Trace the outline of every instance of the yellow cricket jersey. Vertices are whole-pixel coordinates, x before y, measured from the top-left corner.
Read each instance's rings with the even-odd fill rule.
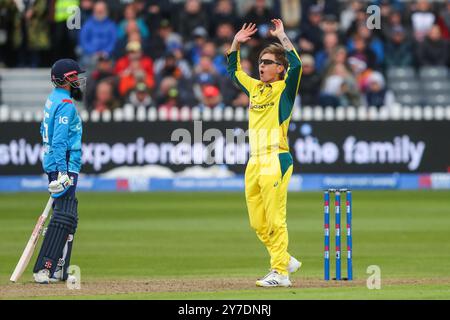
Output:
[[[261,155],[273,152],[288,152],[289,150],[287,135],[289,123],[293,107],[294,101],[298,91],[302,70],[302,66],[300,58],[294,48],[293,50],[287,52],[287,56],[289,63],[289,67],[283,80],[281,80],[266,84],[259,80],[252,78],[243,71],[240,64],[240,55],[239,51],[235,51],[228,53],[228,66],[227,70],[233,80],[245,93],[250,98],[249,111],[249,138],[251,155]]]

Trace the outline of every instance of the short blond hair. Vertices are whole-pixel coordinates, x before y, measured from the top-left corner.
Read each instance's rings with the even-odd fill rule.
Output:
[[[289,64],[288,60],[286,56],[285,50],[281,44],[277,43],[272,43],[261,51],[259,55],[259,60],[262,56],[267,53],[274,54],[275,58],[275,61],[279,63],[284,66],[284,70],[283,75],[287,70],[289,66]]]

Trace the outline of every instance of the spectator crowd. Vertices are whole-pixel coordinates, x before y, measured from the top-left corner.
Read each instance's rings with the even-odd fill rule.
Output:
[[[257,56],[264,46],[276,40],[270,37],[270,19],[279,17],[283,20],[288,34],[295,43],[303,61],[303,72],[297,104],[342,106],[372,105],[379,106],[390,103],[396,99],[385,82],[386,70],[393,67],[450,66],[450,1],[432,1],[422,0],[408,2],[397,0],[381,1],[297,0],[256,0],[252,1],[226,0],[209,1],[191,0],[173,2],[165,0],[0,0],[0,66],[13,67],[49,67],[57,59],[67,57],[77,59],[88,72],[85,107],[101,111],[119,108],[126,103],[147,107],[199,106],[205,108],[248,105],[248,99],[231,81],[227,73],[226,53],[236,32],[244,22],[255,22],[259,31],[241,50],[243,70],[257,78]],[[379,5],[381,28],[369,29],[367,7],[372,4]],[[67,28],[67,20],[80,21],[80,28]],[[80,11],[67,10],[76,5]]]

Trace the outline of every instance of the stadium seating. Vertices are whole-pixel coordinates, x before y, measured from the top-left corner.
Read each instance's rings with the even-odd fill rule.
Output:
[[[31,108],[42,107],[45,102],[47,96],[52,88],[50,81],[50,69],[22,69],[16,68],[14,69],[0,69],[0,76],[2,80],[0,84],[0,90],[2,93],[2,103],[11,106],[22,108]]]
[[[435,66],[437,67],[431,66],[425,66],[420,68],[419,73],[421,80],[433,80],[431,81],[438,80],[444,80],[448,79],[448,71],[447,67],[443,66]]]
[[[387,74],[388,82],[392,82],[396,80],[409,80],[414,78],[415,76],[415,70],[411,67],[392,67],[387,70]]]
[[[450,95],[450,83],[449,72],[446,67],[434,66],[426,66],[419,68],[418,73],[412,68],[392,68],[387,71],[388,86],[394,93],[396,102],[405,105],[442,105],[448,103]]]

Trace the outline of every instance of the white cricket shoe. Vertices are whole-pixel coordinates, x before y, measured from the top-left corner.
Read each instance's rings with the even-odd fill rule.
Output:
[[[291,255],[288,266],[288,272],[291,273],[289,274],[294,273],[299,270],[302,265],[302,263],[292,256]]]
[[[49,284],[49,277],[50,271],[47,269],[43,269],[33,274],[34,279],[36,283],[43,284]]]
[[[50,282],[55,283],[60,281],[64,281],[62,278],[62,269],[58,269],[60,270],[55,271],[52,277],[50,278],[49,279]],[[75,276],[71,275],[68,275],[67,280],[65,280],[69,282],[70,283],[76,283],[77,280]]]
[[[290,287],[292,284],[290,280],[289,281],[289,276],[279,274],[276,270],[272,270],[264,277],[256,282],[256,285],[260,287]]]

